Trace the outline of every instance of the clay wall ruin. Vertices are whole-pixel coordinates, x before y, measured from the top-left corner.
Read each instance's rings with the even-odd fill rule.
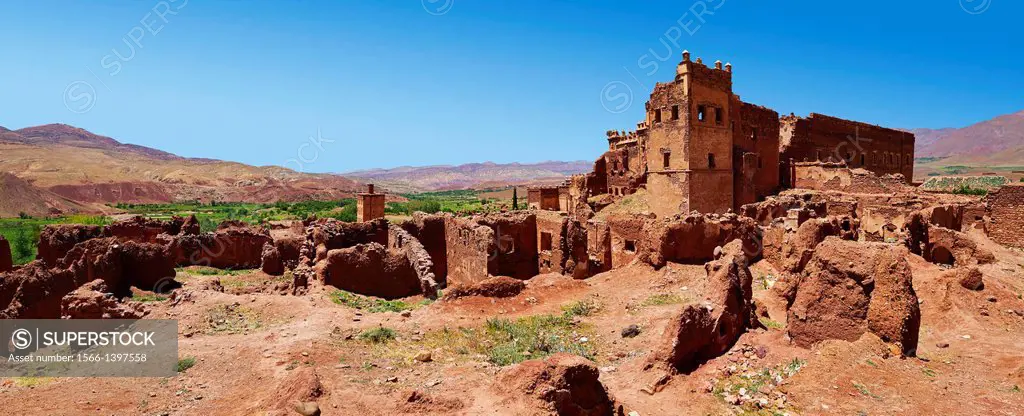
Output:
[[[536,214],[523,212],[513,212],[499,215],[492,214],[476,217],[476,222],[493,230],[496,250],[488,261],[488,272],[494,276],[506,276],[521,279],[528,279],[539,274],[538,261],[538,238]]]
[[[421,243],[433,261],[433,271],[435,278],[440,285],[444,286],[447,281],[448,269],[445,215],[439,214],[427,214],[419,212],[413,214],[413,218],[402,223],[401,226]]]
[[[988,195],[985,200],[988,205],[990,220],[987,226],[988,235],[992,240],[1011,247],[1024,248],[1024,185],[1014,184],[1004,186]]]
[[[912,183],[913,173],[913,158],[915,139],[913,133],[812,113],[809,117],[803,118],[792,115],[781,118],[780,150],[782,164],[788,165],[792,162],[844,162],[851,168],[860,168],[868,170],[879,176],[887,174],[902,174],[906,184]],[[795,178],[791,177],[789,169],[782,168],[782,184],[792,184]]]
[[[556,211],[563,210],[563,205],[560,196],[560,188],[556,186],[547,186],[543,187],[530,187],[528,190],[528,204],[530,208],[540,210]]]
[[[9,271],[13,268],[13,262],[11,248],[9,242],[0,234],[0,273],[3,273]]]
[[[761,200],[776,193],[779,187],[779,114],[768,108],[743,102],[737,96],[733,96],[733,102],[731,106],[732,118],[734,171],[734,208]]]
[[[562,213],[546,212],[538,212],[536,216],[538,249],[538,265],[539,273],[562,273],[566,257],[566,231],[569,220],[567,215]]]
[[[445,217],[445,229],[447,269],[447,286],[460,285],[472,285],[486,279],[490,276],[488,268],[490,255],[495,251],[496,244],[494,231],[487,227],[480,225],[468,218]]]

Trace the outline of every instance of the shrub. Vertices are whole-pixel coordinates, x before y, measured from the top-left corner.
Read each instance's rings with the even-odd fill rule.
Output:
[[[359,339],[375,344],[385,344],[395,339],[396,337],[396,332],[389,328],[380,327],[367,330],[359,334]]]
[[[191,357],[188,357],[177,360],[176,371],[180,373],[185,371],[191,368],[195,365],[195,358]]]

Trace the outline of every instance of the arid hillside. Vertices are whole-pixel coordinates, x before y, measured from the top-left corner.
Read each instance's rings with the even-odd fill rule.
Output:
[[[592,162],[582,161],[549,161],[532,164],[521,164],[517,163],[501,164],[490,162],[467,164],[455,166],[444,165],[440,166],[411,167],[407,166],[390,169],[377,169],[342,173],[346,176],[379,183],[391,189],[402,192],[415,192],[460,189],[478,189],[502,187],[507,185],[544,184],[559,183],[569,176],[590,171]]]
[[[915,156],[919,158],[944,158],[936,162],[946,165],[995,166],[1024,166],[1024,110],[1016,113],[1001,116],[966,127],[958,129],[949,128],[936,130],[928,129],[918,129],[912,130],[917,137]]]
[[[184,200],[260,202],[289,201],[311,199],[337,199],[352,196],[359,186],[357,182],[338,175],[301,173],[277,166],[260,167],[218,160],[185,158],[155,149],[123,143],[111,138],[97,135],[76,127],[60,124],[52,124],[18,130],[0,129],[0,172],[8,172],[38,188],[81,203],[157,203]]]

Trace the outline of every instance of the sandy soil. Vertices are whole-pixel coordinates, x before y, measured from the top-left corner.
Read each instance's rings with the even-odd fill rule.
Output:
[[[601,306],[595,314],[579,318],[594,348],[603,383],[620,403],[641,415],[692,414],[974,414],[997,415],[1024,414],[1024,300],[1024,254],[989,243],[999,262],[984,266],[985,289],[975,293],[941,277],[944,270],[917,257],[910,258],[923,314],[918,356],[902,359],[864,337],[858,342],[829,341],[809,350],[790,345],[782,327],[774,326],[745,333],[729,353],[708,362],[690,374],[675,376],[663,391],[652,395],[642,391],[650,376],[641,369],[646,354],[657,344],[669,316],[686,302],[700,299],[706,274],[702,265],[669,265],[659,271],[637,264],[579,281],[556,275],[535,276],[520,295],[503,299],[474,297],[437,302],[417,308],[408,315],[360,311],[331,302],[331,288],[314,288],[305,296],[282,295],[270,290],[274,278],[255,272],[238,276],[185,276],[186,300],[150,303],[151,317],[180,320],[180,356],[196,358],[195,366],[173,378],[39,379],[6,379],[0,385],[0,407],[6,415],[292,415],[294,402],[313,393],[324,415],[467,414],[544,414],[537,410],[517,407],[493,381],[501,369],[479,354],[464,354],[424,340],[444,328],[479,328],[489,318],[561,313],[563,305],[589,298]],[[776,387],[784,402],[759,411],[727,403],[716,389],[738,370],[760,371],[798,362],[800,368]],[[775,272],[765,261],[752,266],[758,303],[765,306],[772,322],[785,325],[784,302],[768,287]],[[359,340],[358,333],[381,326],[397,330],[397,339],[383,346]],[[633,323],[642,329],[638,336],[624,339],[619,332]],[[431,362],[417,362],[413,357],[424,350],[433,353]],[[226,292],[202,289],[219,278]]]

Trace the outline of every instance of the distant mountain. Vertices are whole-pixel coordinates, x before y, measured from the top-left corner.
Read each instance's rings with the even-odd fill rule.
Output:
[[[16,130],[0,128],[0,172],[8,172],[32,187],[89,207],[110,203],[162,203],[188,200],[258,202],[292,201],[314,199],[339,199],[353,196],[362,186],[357,182],[339,175],[302,173],[276,166],[260,167],[218,160],[186,158],[148,147],[122,143],[112,138],[94,134],[76,127],[59,123]]]
[[[382,185],[389,189],[400,192],[416,192],[461,189],[484,189],[514,185],[548,184],[559,183],[574,174],[589,172],[592,168],[593,162],[585,161],[549,161],[531,164],[523,164],[517,163],[501,164],[490,162],[465,164],[456,166],[446,165],[417,167],[405,166],[389,169],[375,169],[342,173],[342,175]]]
[[[942,158],[942,165],[999,166],[1024,166],[1024,110],[1016,113],[1001,116],[959,129],[949,128],[936,130],[926,129],[911,130],[917,137],[915,157],[922,158]]]
[[[102,210],[102,207],[94,206],[88,206],[60,196],[55,193],[36,187],[24,180],[6,172],[0,172],[0,217],[13,217],[23,213],[33,216],[44,216],[54,213],[74,213],[78,212]]]

